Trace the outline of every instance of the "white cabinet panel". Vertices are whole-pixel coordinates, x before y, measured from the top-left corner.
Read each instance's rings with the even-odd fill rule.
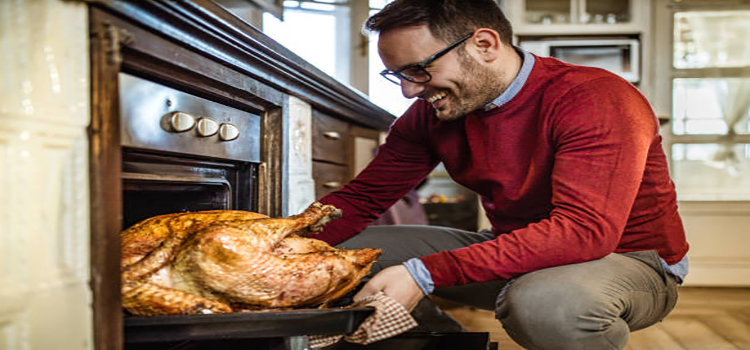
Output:
[[[686,285],[697,286],[750,286],[750,230],[750,202],[684,202],[680,203],[680,212],[683,219],[690,248],[688,255],[690,260],[690,271],[686,281]]]

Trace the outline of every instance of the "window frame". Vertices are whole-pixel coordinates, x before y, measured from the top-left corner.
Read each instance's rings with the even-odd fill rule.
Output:
[[[750,10],[750,4],[739,4],[733,1],[715,1],[705,0],[701,2],[696,1],[684,2],[677,0],[656,0],[654,22],[656,40],[653,40],[655,56],[654,73],[656,87],[653,100],[654,106],[661,119],[666,119],[670,121],[662,127],[663,145],[668,158],[670,168],[674,170],[674,162],[672,156],[672,149],[674,144],[715,144],[726,142],[726,135],[718,134],[705,134],[695,135],[675,134],[673,130],[673,83],[675,79],[694,78],[750,78],[750,65],[743,67],[680,68],[675,68],[673,64],[674,32],[674,14],[681,12]],[[750,144],[750,134],[736,134],[731,137],[731,142],[735,144]],[[719,200],[724,201],[739,202],[750,201],[749,198],[744,200]],[[716,201],[710,200],[695,199],[695,201]],[[657,72],[668,72],[668,74],[657,74]]]

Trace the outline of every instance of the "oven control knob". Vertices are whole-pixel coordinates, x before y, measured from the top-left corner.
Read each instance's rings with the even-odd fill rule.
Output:
[[[231,141],[236,139],[239,137],[240,133],[239,129],[235,125],[227,123],[222,123],[219,127],[219,136],[222,141]]]
[[[197,124],[197,131],[199,136],[205,137],[209,137],[214,135],[218,132],[219,128],[219,124],[215,121],[209,118],[199,118]]]
[[[176,111],[177,112],[172,112],[169,118],[172,129],[176,132],[183,132],[191,130],[195,126],[196,122],[194,117],[188,113]]]

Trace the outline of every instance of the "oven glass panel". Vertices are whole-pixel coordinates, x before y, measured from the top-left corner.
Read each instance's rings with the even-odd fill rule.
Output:
[[[150,151],[146,152],[124,147],[123,152],[122,179],[123,197],[123,230],[140,221],[151,217],[164,214],[210,210],[240,210],[257,211],[255,196],[257,192],[257,164],[172,154],[160,154]]]
[[[140,221],[156,215],[182,212],[221,209],[232,209],[230,187],[219,184],[196,184],[124,181],[123,186],[123,219],[124,229]]]

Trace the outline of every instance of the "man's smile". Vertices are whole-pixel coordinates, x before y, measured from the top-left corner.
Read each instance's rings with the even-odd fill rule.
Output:
[[[435,94],[424,99],[428,102],[431,103],[433,103],[447,96],[448,95],[444,92],[439,92]]]

